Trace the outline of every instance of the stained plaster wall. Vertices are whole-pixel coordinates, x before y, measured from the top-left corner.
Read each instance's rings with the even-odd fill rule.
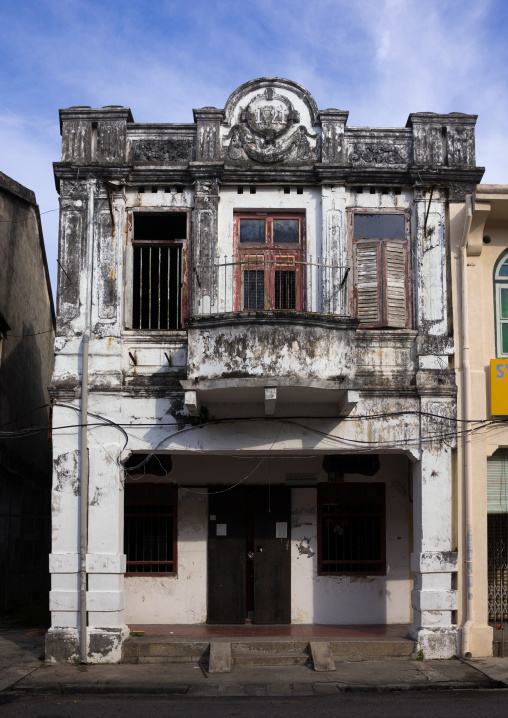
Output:
[[[411,511],[408,463],[404,456],[387,455],[382,457],[380,471],[373,477],[348,475],[345,480],[356,482],[380,481],[386,484],[386,531],[387,575],[379,577],[347,577],[317,576],[317,489],[292,487],[291,566],[292,623],[352,624],[357,623],[408,623],[410,619],[410,597],[411,583],[409,569]],[[267,485],[268,473],[273,484],[284,482],[287,473],[308,473],[320,480],[326,480],[321,457],[298,458],[284,457],[263,460],[252,458],[175,456],[170,479],[188,486],[178,490],[178,575],[173,577],[126,577],[125,582],[125,620],[128,624],[151,623],[202,623],[206,621],[206,590],[208,515],[207,488],[193,489],[204,492],[200,495],[187,490],[192,486],[214,482],[218,490],[225,482],[232,483],[248,476],[249,485]],[[165,479],[147,476],[148,481],[160,482]]]
[[[317,533],[316,488],[293,489],[292,500],[292,623],[343,624],[409,623],[411,619],[411,606],[410,595],[412,584],[409,568],[409,557],[411,549],[411,512],[408,464],[404,456],[386,455],[381,458],[381,470],[373,477],[349,475],[345,477],[348,482],[382,482],[386,484],[386,555],[387,571],[386,576],[357,577],[353,576],[317,576]]]
[[[206,598],[208,514],[208,499],[205,488],[201,495],[180,488],[178,492],[178,560],[177,575],[173,577],[125,577],[126,606],[125,615],[126,623],[142,623],[159,624],[170,623],[193,624],[206,622]]]

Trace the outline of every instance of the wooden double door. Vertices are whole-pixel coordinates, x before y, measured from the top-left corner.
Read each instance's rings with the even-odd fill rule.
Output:
[[[217,493],[217,487],[210,488],[209,501],[208,568],[208,600],[207,623],[212,624],[243,624],[248,617],[255,624],[289,624],[291,620],[291,553],[290,530],[291,498],[290,489],[284,486],[239,486],[223,493]]]

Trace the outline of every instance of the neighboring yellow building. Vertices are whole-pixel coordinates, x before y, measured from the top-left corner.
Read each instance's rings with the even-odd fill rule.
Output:
[[[461,629],[460,654],[476,657],[492,655],[499,653],[502,631],[495,626],[508,626],[508,422],[508,360],[508,185],[480,185],[475,194],[467,195],[465,205],[450,204],[450,239],[457,379],[459,391],[458,397],[459,437],[457,452],[457,537],[459,553],[458,594],[458,624]]]

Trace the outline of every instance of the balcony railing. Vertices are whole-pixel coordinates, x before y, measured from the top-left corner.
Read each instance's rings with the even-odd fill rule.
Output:
[[[192,314],[197,315],[265,310],[307,312],[350,317],[348,287],[349,267],[325,263],[322,258],[309,256],[305,261],[300,261],[295,254],[281,252],[274,253],[248,253],[239,259],[225,256],[216,259],[209,265],[201,264],[193,267]]]

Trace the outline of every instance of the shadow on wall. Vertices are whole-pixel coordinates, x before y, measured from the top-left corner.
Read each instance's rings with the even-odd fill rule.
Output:
[[[2,387],[0,394],[0,423],[3,424],[37,407],[43,407],[5,426],[5,430],[14,431],[28,427],[39,427],[39,431],[29,437],[0,439],[0,605],[2,613],[23,614],[19,621],[33,625],[45,624],[50,616],[48,607],[50,583],[47,557],[50,551],[52,455],[48,427],[49,409],[44,406],[48,401],[47,387],[52,372],[52,353],[48,355],[48,346],[52,346],[52,334],[49,341],[45,336],[8,337],[3,342],[0,370]],[[19,333],[29,335],[37,330],[29,323]]]

